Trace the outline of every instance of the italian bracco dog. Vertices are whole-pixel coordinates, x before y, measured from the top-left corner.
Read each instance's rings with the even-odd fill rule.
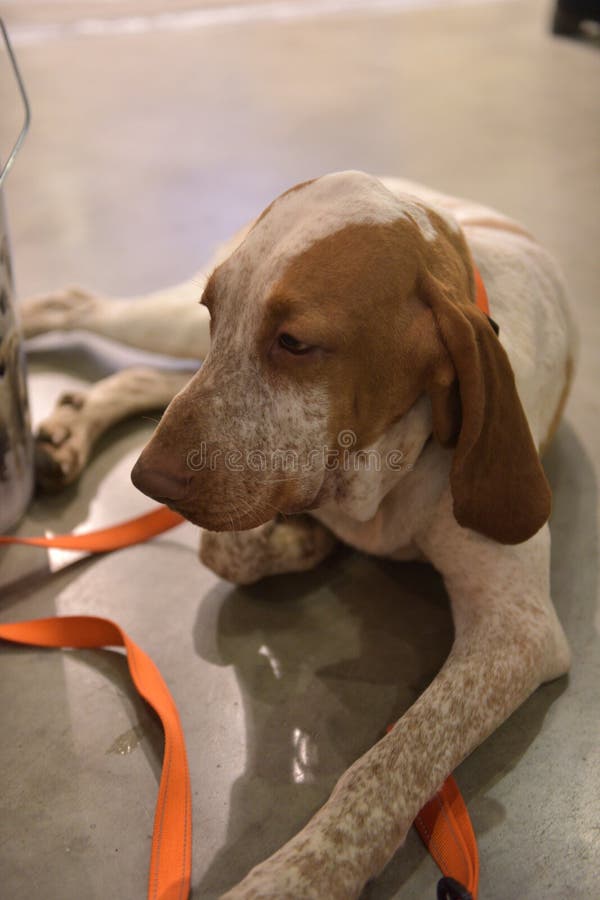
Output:
[[[203,527],[200,555],[205,565],[232,582],[249,583],[271,574],[315,567],[340,541],[367,552],[400,560],[427,559],[442,573],[451,601],[456,634],[452,651],[436,678],[390,733],[341,776],[330,798],[301,832],[227,894],[230,898],[353,898],[403,842],[413,819],[448,774],[542,683],[567,672],[570,653],[549,594],[551,493],[538,457],[554,434],[567,396],[577,343],[562,280],[553,260],[520,225],[494,211],[394,179],[380,180],[358,172],[341,172],[298,185],[278,198],[220,254],[205,274],[179,287],[126,303],[72,290],[26,302],[23,311],[28,336],[52,329],[85,329],[148,350],[205,361],[193,376],[142,369],[124,370],[92,386],[86,394],[65,396],[37,434],[39,481],[53,488],[75,480],[99,435],[119,419],[161,405],[169,406],[131,474],[136,487]],[[474,302],[474,264],[482,277],[498,332]]]

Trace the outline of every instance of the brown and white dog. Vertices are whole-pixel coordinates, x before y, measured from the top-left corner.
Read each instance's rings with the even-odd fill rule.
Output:
[[[442,573],[451,601],[455,627],[454,646],[442,670],[391,732],[342,775],[328,801],[301,832],[227,894],[230,898],[352,898],[379,872],[402,842],[418,811],[465,756],[509,716],[539,684],[567,672],[570,652],[550,599],[550,492],[538,456],[555,432],[567,395],[576,352],[576,338],[562,281],[554,261],[521,226],[490,209],[451,198],[411,183],[343,171],[301,184],[282,195],[221,253],[203,280],[202,308],[192,302],[201,292],[197,280],[128,304],[71,290],[27,302],[22,312],[28,336],[53,328],[86,329],[147,349],[205,361],[194,377],[142,369],[125,370],[91,387],[87,395],[65,397],[37,435],[41,480],[55,485],[71,482],[83,468],[95,439],[119,418],[172,401],[131,474],[138,487],[203,527],[201,560],[231,582],[248,583],[272,573],[297,571],[317,565],[339,540],[364,551],[397,559],[427,559]],[[473,260],[484,279],[499,337],[474,302]]]

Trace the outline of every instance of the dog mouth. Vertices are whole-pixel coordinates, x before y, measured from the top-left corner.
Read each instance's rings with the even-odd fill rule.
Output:
[[[211,531],[244,531],[256,528],[275,518],[278,514],[289,515],[305,512],[319,505],[322,485],[297,485],[295,490],[260,491],[260,485],[255,485],[253,490],[246,484],[223,486],[218,490],[202,483],[195,483],[193,475],[176,470],[172,471],[164,465],[149,467],[141,456],[131,472],[132,483],[143,493],[182,516],[196,526]]]
[[[169,499],[155,498],[193,524],[206,530],[215,532],[228,531],[246,531],[260,526],[274,518],[277,513],[272,510],[265,510],[257,509],[244,514],[237,512],[229,514],[223,513],[222,509],[214,513],[204,510],[199,510],[187,504]]]
[[[256,502],[251,506],[247,500],[243,505],[245,509],[233,506],[228,511],[226,503],[212,509],[198,502],[198,498],[190,496],[176,500],[168,497],[153,496],[156,500],[179,514],[194,525],[209,531],[219,532],[246,531],[263,525],[279,516],[295,515],[307,512],[321,505],[322,492],[318,491],[312,498],[285,503],[285,509],[268,502]]]

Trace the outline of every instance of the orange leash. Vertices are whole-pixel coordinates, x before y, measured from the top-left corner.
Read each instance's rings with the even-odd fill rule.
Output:
[[[145,541],[185,521],[182,516],[166,507],[162,506],[148,513],[114,526],[78,535],[69,534],[50,537],[28,537],[0,536],[0,544],[20,544],[41,547],[74,550],[82,550],[94,553],[106,552],[122,548]]]
[[[184,900],[188,897],[191,872],[191,794],[184,735],[175,703],[159,671],[153,662],[118,625],[109,620],[91,616],[66,616],[0,625],[0,638],[11,642],[48,647],[97,648],[109,646],[124,646],[132,679],[139,693],[157,713],[163,726],[165,741],[162,771],[155,813],[147,900]],[[181,523],[184,519],[164,506],[114,527],[78,535],[62,535],[48,538],[0,536],[0,543],[80,550],[97,553],[118,549],[147,540]]]
[[[121,628],[110,620],[91,616],[65,616],[0,625],[0,638],[12,642],[47,647],[95,648],[110,646],[124,646],[132,679],[139,693],[157,713],[163,725],[165,740],[162,771],[155,813],[147,900],[186,900],[189,894],[191,870],[191,837],[192,833],[190,781],[184,737],[176,705],[159,671],[153,662],[128,636]]]
[[[161,778],[155,814],[147,900],[184,900],[188,897],[191,871],[191,795],[185,741],[176,706],[159,671],[153,662],[118,625],[107,619],[90,616],[65,616],[0,625],[0,639],[17,643],[48,647],[96,648],[121,645],[126,648],[129,669],[136,689],[161,718],[165,736],[165,745]],[[479,865],[476,841],[467,810],[452,776],[417,816],[415,826],[445,877],[438,885],[438,900],[477,900]],[[65,535],[48,538],[22,538],[0,536],[0,544],[16,543],[36,546],[104,552],[146,540],[180,523],[183,517],[164,507],[116,526],[80,535]]]
[[[66,616],[0,625],[0,639],[17,643],[48,647],[97,648],[109,646],[125,646],[132,679],[138,691],[160,717],[165,735],[165,745],[161,778],[155,814],[147,900],[184,900],[188,897],[191,871],[191,813],[190,784],[184,736],[176,706],[158,669],[149,657],[113,621],[91,616]],[[477,900],[479,865],[476,841],[467,810],[453,778],[449,777],[442,788],[417,816],[415,826],[444,875],[438,886],[438,900]],[[110,528],[79,535],[63,535],[50,538],[19,538],[0,535],[0,543],[82,550],[96,553],[117,549],[146,540],[180,523],[183,517],[163,507],[137,518]]]
[[[450,775],[440,790],[423,808],[416,818],[414,824],[419,834],[444,876],[438,886],[438,900],[477,900],[479,875],[479,860],[477,843],[467,809],[454,778]]]

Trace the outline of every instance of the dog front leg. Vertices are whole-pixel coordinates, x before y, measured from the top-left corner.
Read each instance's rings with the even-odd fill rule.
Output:
[[[505,547],[457,526],[448,505],[448,512],[420,545],[444,575],[451,599],[455,628],[454,646],[440,673],[389,734],[364,755],[340,779],[328,801],[301,832],[224,896],[230,900],[324,898],[347,900],[358,896],[367,880],[377,875],[402,843],[416,815],[456,766],[519,706],[542,681],[562,675],[569,666],[569,650],[549,598],[549,534],[547,526],[531,540],[519,546]]]
[[[203,274],[186,282],[145,295],[125,300],[103,297],[77,287],[66,288],[24,300],[20,305],[20,320],[25,337],[30,338],[53,331],[86,331],[140,350],[181,358],[203,360],[208,353],[210,341],[208,310],[198,304],[206,280]]]

